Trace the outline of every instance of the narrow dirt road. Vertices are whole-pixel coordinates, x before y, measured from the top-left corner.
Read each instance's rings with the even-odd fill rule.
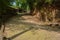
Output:
[[[20,18],[16,18],[10,21],[11,22],[6,23],[6,28],[5,32],[6,36],[9,40],[60,40],[60,29],[59,29],[56,27],[47,26],[43,26],[31,23],[24,22],[23,18],[22,21]]]

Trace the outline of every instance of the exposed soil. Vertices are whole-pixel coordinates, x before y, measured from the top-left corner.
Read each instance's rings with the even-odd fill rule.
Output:
[[[17,18],[13,18],[10,22],[6,24],[6,28],[5,32],[6,36],[9,40],[60,40],[60,29],[56,28],[58,27],[46,26],[42,26],[38,24],[35,24],[38,23],[36,20],[34,21],[35,23],[31,23],[31,22],[33,19],[31,16],[32,20],[31,19],[26,17],[26,19],[24,19],[19,17]],[[30,22],[25,22],[25,21],[29,20],[28,21],[30,20]],[[29,15],[28,17],[30,17]]]

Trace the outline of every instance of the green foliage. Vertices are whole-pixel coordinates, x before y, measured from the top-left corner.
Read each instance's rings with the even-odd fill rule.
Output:
[[[45,0],[45,3],[52,4],[53,0]]]

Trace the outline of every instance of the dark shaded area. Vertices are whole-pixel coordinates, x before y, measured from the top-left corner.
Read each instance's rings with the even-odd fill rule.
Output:
[[[2,8],[4,9],[0,11],[0,28],[2,24],[3,25],[7,22],[13,17],[18,15],[17,12],[23,13],[21,12],[26,12],[26,11],[20,8],[17,8],[17,9],[7,6],[6,8]],[[20,14],[20,16],[21,16],[21,15]]]
[[[21,9],[16,9],[11,7],[7,7],[5,10],[1,11],[0,16],[1,22],[6,22],[11,18],[17,15],[17,12],[25,12]]]
[[[60,0],[53,0],[52,5],[50,6],[54,6],[52,7],[60,10]]]
[[[60,18],[60,10],[56,12],[56,18]]]

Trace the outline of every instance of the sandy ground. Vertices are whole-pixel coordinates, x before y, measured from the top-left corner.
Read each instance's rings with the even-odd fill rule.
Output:
[[[18,17],[16,18],[15,18],[11,21],[6,24],[6,28],[5,31],[6,37],[10,40],[60,40],[60,29],[56,28],[57,27],[46,26],[42,26],[35,24],[30,23],[26,23],[22,22],[25,20],[23,18],[23,21],[19,19],[21,18]]]
[[[60,40],[60,32],[59,29],[56,28],[52,28],[51,27],[49,28],[49,25],[48,28],[47,28],[47,26],[44,26],[44,27],[43,26],[39,26],[39,28],[37,28],[38,26],[36,26],[36,28],[33,27],[33,28],[30,29],[29,27],[32,27],[31,25],[21,24],[20,25],[17,25],[15,24],[15,26],[10,24],[9,26],[11,26],[11,27],[6,27],[5,33],[6,32],[6,37],[11,39],[10,40]],[[13,26],[14,26],[14,27]],[[46,28],[47,28],[47,29]]]

